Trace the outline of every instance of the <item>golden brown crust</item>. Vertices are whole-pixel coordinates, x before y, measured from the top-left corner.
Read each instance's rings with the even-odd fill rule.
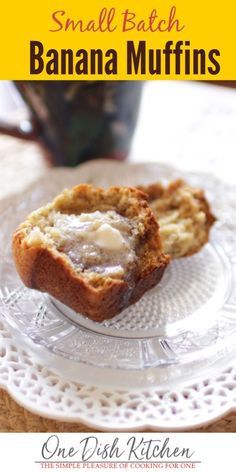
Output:
[[[161,278],[170,258],[162,253],[158,225],[145,199],[145,195],[139,190],[132,188],[113,187],[106,191],[86,184],[82,184],[64,192],[50,204],[29,216],[26,220],[16,231],[13,236],[13,254],[18,272],[24,283],[28,287],[47,292],[77,312],[83,314],[96,321],[101,321],[112,317],[131,304],[135,302],[150,288],[157,284]],[[96,210],[105,211],[113,209],[122,215],[132,219],[138,219],[140,231],[140,243],[137,250],[138,260],[134,281],[130,284],[125,280],[106,277],[93,277],[89,279],[74,270],[73,265],[68,262],[66,258],[54,248],[41,244],[30,245],[27,241],[27,236],[32,228],[39,212],[46,214],[53,209],[61,212],[77,214],[84,212],[92,212]]]
[[[173,246],[169,252],[172,258],[189,256],[199,251],[205,243],[207,243],[209,239],[209,233],[212,226],[216,219],[211,212],[210,206],[202,190],[193,188],[181,179],[177,179],[166,186],[159,182],[144,186],[137,187],[142,191],[146,193],[148,201],[152,208],[154,214],[157,220],[162,216],[173,210],[178,209],[184,218],[188,218],[194,220],[196,209],[199,214],[201,212],[205,215],[204,222],[199,221],[199,222],[195,228],[195,235],[193,232],[193,241],[186,251],[180,252],[177,247],[174,247],[175,242],[173,242]],[[198,240],[197,235],[198,229],[201,234]],[[164,250],[166,251],[164,240],[162,240]]]

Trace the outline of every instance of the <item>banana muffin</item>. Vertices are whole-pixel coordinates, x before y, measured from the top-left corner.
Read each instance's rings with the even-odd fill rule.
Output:
[[[84,183],[63,192],[50,203],[30,214],[13,234],[13,255],[18,273],[27,287],[46,292],[74,310],[96,321],[100,321],[113,317],[125,308],[139,300],[144,293],[159,282],[169,261],[169,257],[163,253],[158,224],[146,200],[146,195],[138,189],[125,187],[111,187],[107,191]]]
[[[148,202],[160,226],[160,235],[164,253],[170,255],[172,259],[189,256],[199,251],[209,238],[209,231],[215,220],[211,212],[210,207],[202,190],[193,188],[182,180],[178,179],[165,187],[162,183],[156,183],[146,186],[138,187],[148,195]]]

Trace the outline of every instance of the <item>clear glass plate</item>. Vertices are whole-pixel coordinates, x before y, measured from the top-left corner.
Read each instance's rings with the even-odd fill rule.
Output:
[[[86,164],[75,171],[63,170],[52,170],[44,180],[24,194],[21,200],[6,209],[1,220],[0,230],[2,241],[1,248],[0,297],[1,311],[9,324],[37,344],[45,347],[54,354],[79,363],[113,369],[140,370],[151,367],[185,366],[200,361],[214,362],[232,351],[236,343],[236,222],[235,189],[227,186],[211,177],[200,174],[186,174],[166,166],[154,165],[123,165],[112,163],[96,162],[91,165]],[[137,303],[110,320],[100,323],[93,322],[69,309],[59,302],[45,294],[25,288],[18,278],[11,256],[10,237],[16,226],[32,210],[45,203],[64,188],[80,182],[92,182],[98,185],[121,184],[133,185],[162,179],[170,180],[180,176],[191,184],[205,189],[218,220],[211,234],[211,240],[199,253],[191,257],[172,262],[166,271],[160,284],[149,292]]]

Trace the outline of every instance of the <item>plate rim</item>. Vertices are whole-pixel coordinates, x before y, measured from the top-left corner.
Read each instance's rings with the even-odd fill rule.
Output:
[[[126,427],[124,424],[121,428],[115,429],[115,431],[126,431],[130,430],[135,431],[141,431],[146,428],[149,428],[154,431],[182,431],[188,429],[199,428],[223,417],[231,412],[236,412],[236,401],[230,405],[223,407],[217,413],[214,411],[205,418],[193,420],[191,422],[185,421],[183,425],[174,425],[172,420],[172,425],[170,429],[170,424],[165,425],[160,422],[158,424],[151,421],[147,423],[141,423],[137,425],[133,424],[129,421]],[[69,422],[80,422],[87,425],[88,427],[99,428],[103,431],[114,431],[114,425],[107,427],[97,421],[90,420],[83,415],[79,415],[76,417],[69,417],[52,413],[50,414],[41,408],[32,406],[27,400],[27,397],[21,397],[13,387],[9,383],[3,382],[0,375],[0,384],[1,388],[5,389],[16,402],[28,410],[35,414],[47,417],[52,419]],[[175,171],[183,176],[196,175],[202,174],[201,175],[209,178],[213,181],[222,183],[228,187],[235,190],[236,186],[228,184],[217,177],[208,173],[192,172],[184,171],[173,166],[155,162],[149,163],[139,163],[135,164],[131,163],[125,164],[129,166],[129,168],[136,167],[142,168],[143,166],[160,167],[164,169]],[[20,193],[1,202],[2,207],[8,207],[9,203],[14,204],[14,199],[18,200],[32,191],[31,190],[40,184],[40,182],[45,180],[45,177],[41,177],[35,182]],[[111,162],[103,159],[83,164],[78,170],[89,168],[109,162],[109,165],[124,165],[123,163]],[[62,169],[51,169],[50,175],[56,171],[58,175],[65,171]],[[227,365],[234,370],[236,376],[236,368],[233,362]],[[224,369],[219,372],[222,372],[226,369],[227,361]],[[69,172],[74,172],[70,168]]]

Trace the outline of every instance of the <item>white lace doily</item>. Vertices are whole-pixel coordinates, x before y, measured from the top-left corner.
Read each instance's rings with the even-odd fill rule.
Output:
[[[209,370],[202,370],[204,364],[198,364],[193,372],[194,379],[190,377],[190,372],[180,367],[171,366],[171,369],[179,369],[178,375],[167,375],[165,369],[157,376],[153,368],[138,372],[114,373],[109,378],[109,370],[80,365],[66,359],[61,359],[40,346],[35,345],[30,341],[8,327],[6,322],[3,318],[0,324],[0,385],[8,390],[11,396],[20,404],[35,413],[59,420],[83,422],[92,427],[105,430],[136,430],[145,428],[173,430],[192,428],[214,420],[236,407],[236,370],[233,352],[224,356],[210,364]],[[15,225],[21,220],[25,212],[34,209],[39,200],[53,195],[56,189],[84,181],[95,182],[104,185],[116,183],[127,184],[160,179],[164,176],[172,178],[183,176],[179,171],[156,165],[123,165],[107,162],[96,162],[82,166],[77,171],[63,170],[51,170],[47,178],[47,193],[42,197],[42,190],[45,185],[45,179],[17,200],[17,215],[11,215]],[[225,194],[219,193],[214,209],[228,232],[227,247],[231,258],[235,258],[232,226],[235,230],[235,189],[227,189],[227,206],[225,202]],[[212,189],[213,194],[219,191],[219,184],[216,180],[202,175],[202,188]],[[228,311],[229,326],[236,316],[235,307],[235,292],[229,296]],[[187,174],[186,178],[193,184],[199,182],[199,176]],[[9,268],[6,261],[4,268],[6,284],[9,290],[9,282],[7,278]],[[3,240],[10,237],[2,231]],[[30,201],[26,207],[27,194]],[[11,201],[11,209],[15,204]],[[9,207],[4,215],[8,215]],[[4,246],[3,252],[7,250]]]
[[[236,408],[236,368],[232,363],[226,367],[218,367],[215,374],[211,373],[197,380],[188,381],[178,385],[157,386],[146,389],[136,389],[106,388],[67,380],[46,367],[36,359],[30,350],[22,349],[18,342],[9,332],[2,322],[0,324],[1,345],[0,352],[1,361],[0,372],[0,385],[8,390],[9,394],[21,405],[36,414],[63,421],[83,422],[89,426],[103,430],[137,430],[147,428],[162,430],[184,430],[205,424],[214,420]]]

